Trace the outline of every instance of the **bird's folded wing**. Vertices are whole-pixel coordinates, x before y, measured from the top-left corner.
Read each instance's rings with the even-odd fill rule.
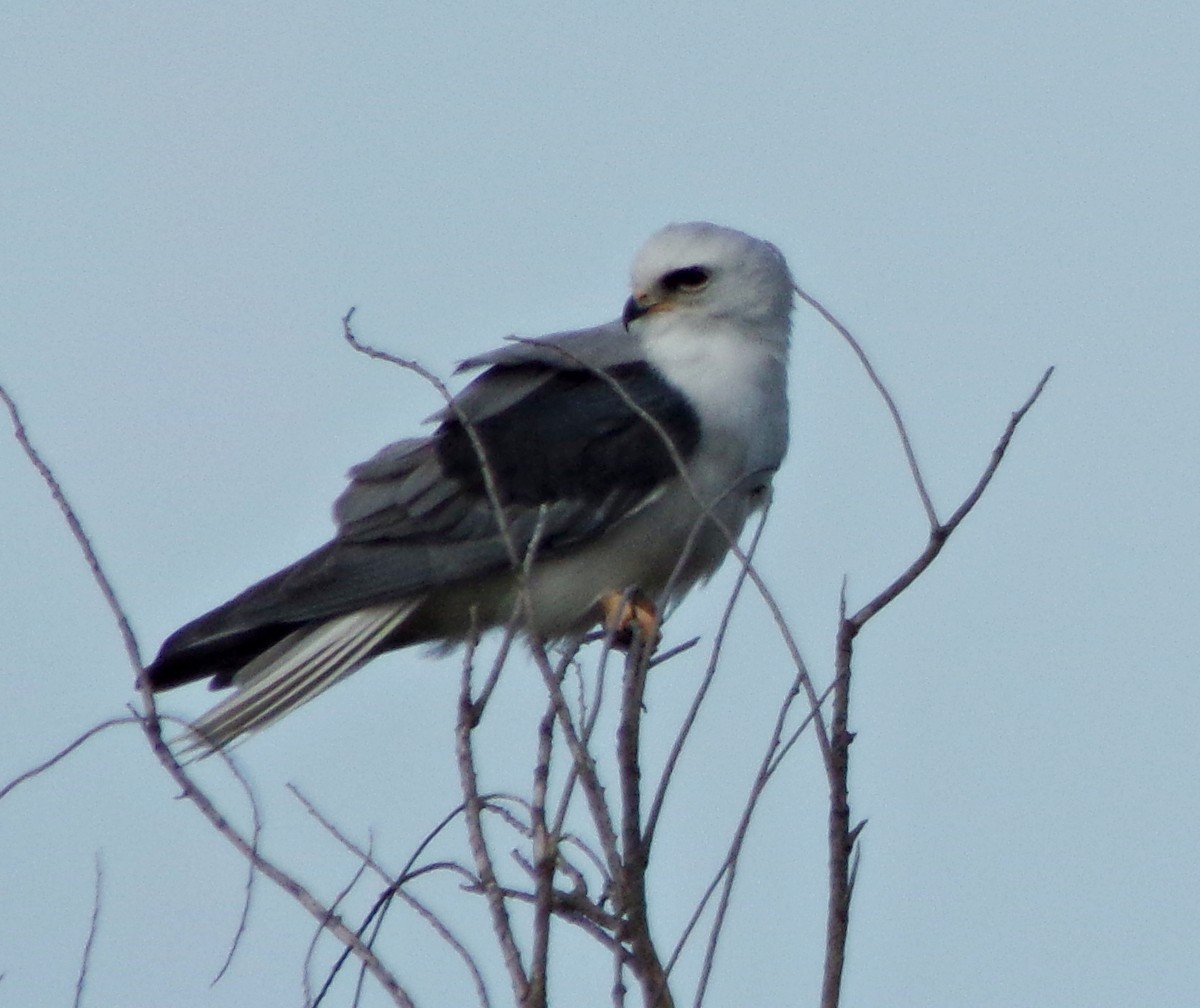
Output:
[[[332,619],[377,606],[398,607],[439,587],[489,577],[524,561],[534,540],[539,557],[587,544],[639,510],[677,475],[676,458],[687,458],[699,442],[699,423],[688,401],[642,360],[617,364],[600,375],[590,369],[505,357],[468,386],[456,402],[467,420],[446,418],[430,438],[398,441],[351,471],[351,483],[334,507],[338,530],[333,540],[291,566],[267,578],[171,635],[151,669],[151,681],[162,687],[213,673],[216,685],[227,685],[244,662],[307,623]],[[513,344],[513,353],[524,354],[529,344]]]

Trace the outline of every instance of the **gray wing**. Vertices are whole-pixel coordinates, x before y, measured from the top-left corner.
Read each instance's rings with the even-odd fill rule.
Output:
[[[544,556],[590,542],[641,507],[677,471],[672,452],[641,411],[655,419],[681,456],[687,459],[699,443],[699,421],[689,402],[639,355],[637,343],[618,323],[591,330],[518,342],[464,363],[464,367],[488,367],[437,417],[441,422],[431,437],[399,441],[350,471],[351,482],[334,507],[338,530],[331,542],[175,633],[149,670],[152,683],[165,687],[213,673],[221,684],[242,664],[298,627],[503,571],[525,553],[537,531],[539,555]],[[482,447],[492,488],[478,456]]]
[[[351,471],[351,484],[334,506],[340,545],[434,547],[431,569],[410,572],[401,592],[490,572],[511,563],[510,546],[522,555],[537,529],[540,550],[552,552],[590,541],[639,506],[677,467],[661,434],[640,413],[653,417],[685,458],[700,440],[697,416],[685,398],[639,357],[637,341],[616,325],[517,343],[465,362],[463,367],[491,366],[438,415],[441,424],[432,438],[398,441]]]

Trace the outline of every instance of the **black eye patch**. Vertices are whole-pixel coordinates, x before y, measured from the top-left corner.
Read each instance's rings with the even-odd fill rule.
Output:
[[[707,270],[699,266],[689,266],[674,270],[664,275],[662,279],[662,285],[667,291],[694,290],[701,288],[709,281],[710,276]]]

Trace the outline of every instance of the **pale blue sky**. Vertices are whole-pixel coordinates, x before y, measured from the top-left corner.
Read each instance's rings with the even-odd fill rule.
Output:
[[[32,433],[73,497],[149,655],[173,628],[324,540],[343,471],[432,412],[437,397],[413,378],[354,355],[340,342],[339,317],[356,304],[359,335],[447,374],[453,361],[503,338],[599,322],[620,312],[630,256],[647,234],[670,220],[707,218],[775,240],[804,284],[852,325],[905,410],[937,504],[948,512],[975,479],[1003,425],[1049,363],[1059,369],[984,501],[925,579],[860,639],[854,699],[854,812],[868,819],[846,979],[846,1006],[1192,1005],[1200,985],[1197,624],[1200,386],[1200,14],[1193,3],[1011,3],[611,4],[588,13],[552,4],[257,3],[13,3],[0,11],[0,378],[20,400]],[[103,852],[107,891],[87,1005],[301,1004],[298,965],[312,930],[307,917],[264,884],[231,975],[210,990],[241,900],[241,862],[174,792],[134,730],[108,734],[0,806],[0,1002],[69,1004],[90,910],[93,854]],[[828,677],[839,584],[862,602],[921,550],[922,516],[884,411],[844,345],[809,312],[798,312],[792,377],[793,441],[760,561],[820,678]],[[452,723],[457,664],[404,654],[383,660],[239,751],[268,808],[267,848],[325,894],[337,891],[351,868],[282,789],[292,780],[395,866],[454,799]],[[8,779],[133,698],[118,636],[46,494],[10,439],[0,437],[0,777]],[[810,742],[772,792],[753,835],[710,1004],[815,1004],[824,918],[824,783]],[[657,868],[659,932],[676,930],[713,862],[705,830],[731,821],[789,672],[758,608],[748,605],[735,626],[739,662],[730,663],[667,816]],[[540,685],[515,665],[497,698],[496,784],[525,782]],[[462,978],[416,925],[397,925],[390,948],[423,1005],[461,1004]],[[730,570],[677,613],[667,640],[712,632]],[[559,975],[556,1004],[607,1005],[607,962]],[[651,755],[671,721],[672,683],[655,683],[647,716]],[[479,948],[483,910],[439,892]],[[195,715],[211,697],[198,688],[168,697],[166,709]],[[204,772],[231,808],[238,796],[215,767]]]

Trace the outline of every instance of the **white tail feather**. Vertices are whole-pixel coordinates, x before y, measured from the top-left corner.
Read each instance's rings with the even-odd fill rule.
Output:
[[[402,605],[384,605],[361,610],[290,634],[240,670],[233,681],[239,690],[199,718],[191,727],[180,755],[191,756],[207,754],[229,745],[245,734],[268,725],[308,701],[353,672],[373,656],[375,648],[407,618],[421,601],[415,598]]]

